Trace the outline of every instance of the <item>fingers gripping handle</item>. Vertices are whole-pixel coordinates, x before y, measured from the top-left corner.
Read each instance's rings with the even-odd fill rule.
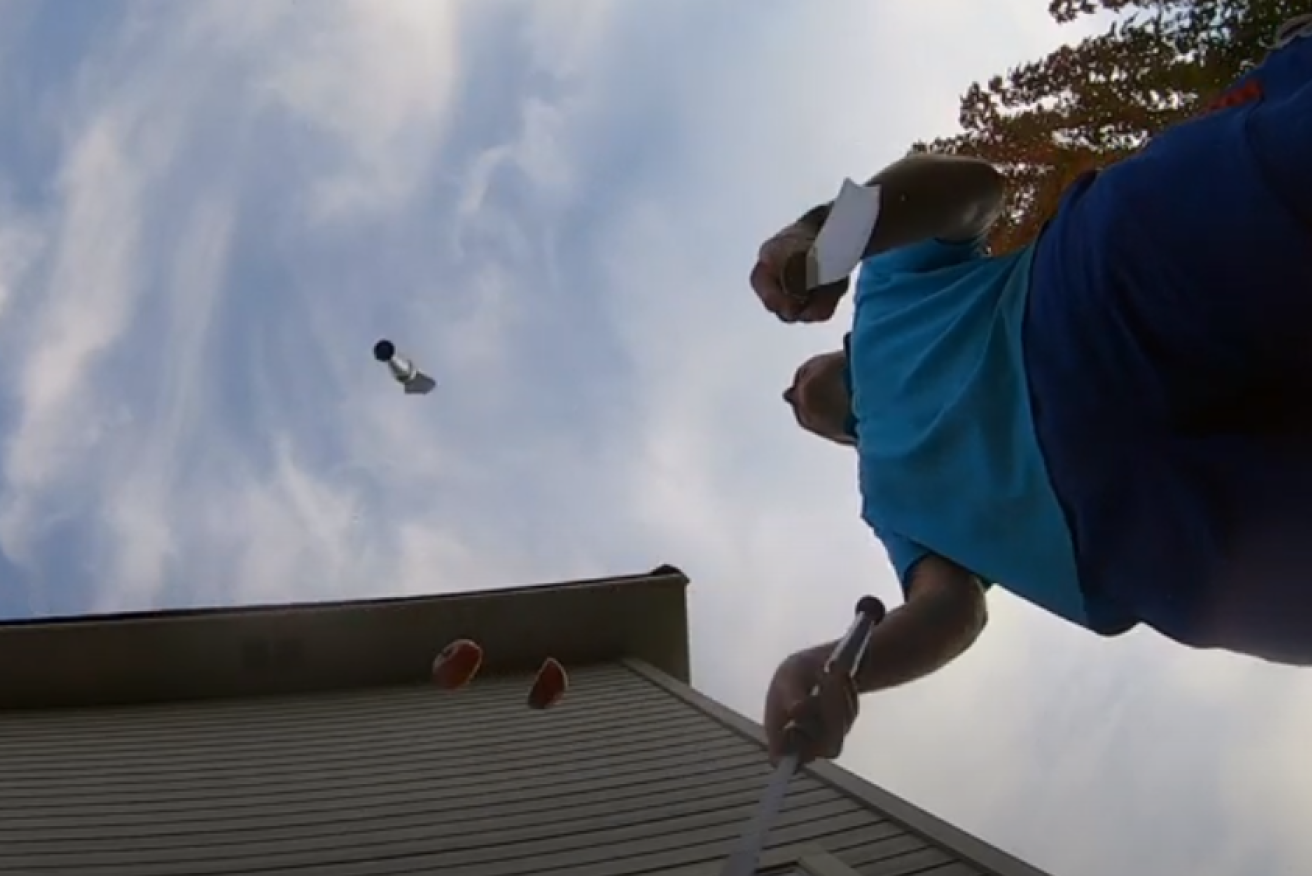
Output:
[[[874,626],[883,620],[885,613],[885,607],[879,599],[873,596],[863,596],[857,605],[855,617],[847,632],[834,649],[825,666],[825,671],[853,676],[859,668],[867,649]]]
[[[785,261],[781,272],[780,281],[783,290],[787,295],[800,303],[810,301],[814,291],[813,286],[808,275],[808,252],[797,252],[790,255]]]
[[[854,677],[863,662],[875,626],[882,621],[886,613],[885,605],[876,597],[867,595],[861,598],[857,605],[854,619],[846,633],[831,653],[824,666],[824,674],[841,674],[850,679]],[[809,736],[816,735],[803,725],[795,721],[789,724],[785,731],[790,750],[796,751],[802,747]],[[813,696],[820,694],[820,684],[811,691]]]
[[[738,845],[721,870],[721,876],[749,876],[757,872],[757,863],[771,823],[781,808],[791,780],[801,760],[800,745],[809,735],[804,728],[794,724],[785,729],[791,751],[779,761],[754,817],[745,830]],[[874,626],[884,618],[884,605],[872,595],[859,600],[854,621],[827,660],[824,668],[825,672],[843,673],[850,678],[859,668],[866,653]]]

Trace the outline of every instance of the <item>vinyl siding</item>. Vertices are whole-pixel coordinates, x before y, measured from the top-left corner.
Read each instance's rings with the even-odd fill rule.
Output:
[[[453,695],[427,687],[381,689],[279,698],[57,712],[0,714],[0,873],[84,876],[217,876],[223,874],[362,876],[423,873],[444,876],[620,876],[680,871],[714,873],[749,816],[769,774],[757,745],[629,669],[618,665],[574,670],[570,695],[554,710],[534,713],[523,705],[528,679],[492,679]],[[771,836],[771,848],[821,848],[864,876],[974,876],[979,873],[818,779],[798,776]]]

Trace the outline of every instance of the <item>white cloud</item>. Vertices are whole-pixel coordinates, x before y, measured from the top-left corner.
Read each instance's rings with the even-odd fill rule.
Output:
[[[108,116],[87,130],[73,149],[64,180],[65,198],[64,214],[49,286],[51,300],[37,324],[31,359],[23,373],[21,387],[30,419],[13,443],[8,469],[15,477],[40,481],[53,475],[61,459],[50,452],[60,443],[50,440],[51,432],[62,427],[55,417],[72,411],[71,397],[82,389],[83,375],[97,356],[116,340],[130,319],[132,287],[136,279],[131,259],[141,221],[136,202],[141,184],[138,171],[124,155],[121,121]]]
[[[212,384],[204,372],[212,360],[211,321],[224,284],[233,223],[233,207],[222,195],[196,202],[167,267],[167,288],[175,291],[165,302],[168,314],[160,337],[143,338],[150,348],[144,354],[158,373],[148,434],[135,444],[114,478],[106,482],[102,500],[108,512],[105,521],[111,557],[103,568],[116,587],[101,593],[100,611],[148,606],[182,560],[172,522],[171,504],[188,464],[187,445],[195,441],[195,426],[203,418],[206,397]]]
[[[29,271],[39,256],[44,241],[39,231],[25,221],[20,211],[10,209],[11,215],[17,213],[19,218],[0,226],[0,324],[4,321],[15,293],[25,280]]]
[[[228,246],[243,168],[250,169],[252,125],[270,118],[251,94],[275,93],[286,115],[316,126],[344,149],[325,177],[310,177],[307,193],[334,191],[358,221],[367,210],[399,209],[432,162],[420,159],[436,140],[454,88],[453,15],[419,3],[360,6],[283,4],[280,15],[225,12],[226,4],[196,5],[173,16],[139,17],[87,65],[105,74],[64,99],[70,110],[60,127],[67,137],[49,248],[53,253],[43,272],[30,270],[28,254],[40,248],[26,224],[6,224],[5,292],[19,284],[32,302],[30,346],[20,371],[18,421],[6,436],[6,491],[0,529],[7,555],[30,562],[44,523],[60,518],[83,489],[99,494],[106,510],[104,532],[93,540],[121,584],[97,601],[97,607],[148,604],[158,599],[203,534],[177,506],[184,482],[193,500],[230,473],[197,467],[193,455],[240,455],[225,424],[209,421],[227,357],[242,350],[210,348],[217,300],[232,297]],[[281,528],[286,539],[328,546],[338,543],[330,522],[313,519],[301,501],[302,520]],[[282,465],[279,482],[292,500],[310,493],[321,506],[333,498],[296,483],[294,466]],[[303,53],[271,51],[287,34],[300,34]],[[269,513],[262,533],[277,541],[277,515]],[[200,48],[225,33],[231,40],[209,53]],[[192,153],[175,163],[180,141]],[[477,343],[477,331],[465,331],[466,346]],[[268,593],[280,586],[255,575]],[[249,43],[268,39],[260,52]]]
[[[752,714],[775,661],[789,650],[838,634],[856,597],[867,591],[898,601],[882,552],[858,519],[852,457],[793,428],[778,393],[803,357],[838,344],[843,325],[786,329],[763,315],[744,283],[758,240],[854,175],[870,174],[918,139],[950,131],[964,86],[1072,37],[1029,2],[832,3],[821,16],[800,3],[761,15],[739,3],[273,2],[232,6],[222,1],[137,10],[39,104],[61,108],[46,203],[17,205],[0,224],[0,331],[9,340],[21,316],[27,340],[0,348],[7,369],[0,548],[23,567],[33,612],[68,599],[50,587],[75,563],[86,609],[427,592],[678,564],[692,575],[695,676],[705,690]],[[1296,817],[1308,804],[1297,770],[1279,767],[1299,752],[1311,718],[1298,704],[1302,676],[1228,657],[1180,652],[1148,633],[1102,643],[999,595],[988,635],[968,658],[931,681],[870,699],[845,761],[860,772],[1065,876],[1109,872],[1242,874],[1251,849],[1272,848],[1292,873],[1312,859]],[[380,336],[390,336],[437,378],[438,392],[422,400],[404,397],[368,356]],[[25,172],[0,163],[0,180]]]
[[[0,510],[0,546],[14,559],[31,559],[27,544],[40,520],[49,518],[36,503],[40,491],[57,489],[84,470],[82,461],[95,450],[106,424],[106,411],[92,398],[89,371],[123,331],[131,317],[135,272],[131,257],[141,221],[136,202],[141,181],[137,169],[125,158],[120,141],[122,120],[110,116],[87,128],[72,149],[62,183],[64,203],[46,284],[35,315],[29,316],[28,353],[18,372],[17,392],[21,405],[16,425],[7,437],[4,467],[7,489]]]
[[[317,181],[312,191],[311,210],[320,218],[361,220],[392,208],[415,192],[432,164],[424,155],[440,148],[457,87],[461,54],[458,27],[459,4],[405,0],[377,3],[365,0],[297,5],[277,31],[279,49],[262,56],[268,68],[259,75],[257,87],[294,115],[336,142],[341,151],[335,171]],[[227,20],[245,28],[239,12]]]

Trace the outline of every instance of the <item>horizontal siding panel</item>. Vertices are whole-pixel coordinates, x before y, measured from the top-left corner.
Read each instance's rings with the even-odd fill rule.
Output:
[[[594,852],[587,861],[577,864],[554,862],[549,866],[531,867],[496,865],[464,872],[461,876],[627,876],[719,861],[730,854],[736,833],[731,838],[685,845],[683,836],[662,851],[644,850],[634,855],[629,847],[611,851],[624,856],[606,859]],[[855,819],[823,819],[802,824],[778,827],[771,831],[766,847],[767,851],[789,847],[798,849],[799,857],[804,848],[820,846],[839,854],[850,845],[863,844],[879,836],[880,828],[858,825]],[[412,864],[402,869],[355,869],[335,868],[323,871],[323,876],[394,876],[423,873]]]
[[[155,815],[131,821],[89,817],[79,822],[60,817],[0,827],[0,849],[16,851],[36,847],[68,848],[70,843],[92,847],[104,840],[130,840],[144,847],[205,843],[242,843],[268,837],[332,834],[344,831],[366,832],[425,823],[435,831],[461,835],[492,823],[498,830],[544,825],[569,826],[608,814],[644,813],[661,807],[714,805],[759,796],[763,776],[751,766],[730,770],[718,770],[693,776],[667,775],[653,781],[586,788],[572,793],[497,801],[480,806],[462,806],[435,818],[433,805],[426,800],[392,797],[387,805],[340,811],[340,805],[298,813],[280,812],[276,822],[257,814],[240,814],[230,818],[204,817],[163,821]],[[798,793],[824,787],[812,779],[798,777]],[[325,811],[335,813],[335,820],[324,820]]]
[[[759,790],[767,776],[759,755],[753,752],[736,755],[693,773],[671,771],[663,767],[640,774],[618,774],[585,784],[528,789],[515,794],[512,800],[496,796],[480,800],[462,800],[457,810],[444,804],[450,799],[438,785],[423,792],[399,795],[382,790],[368,797],[354,795],[347,810],[336,797],[280,807],[276,824],[298,825],[339,823],[325,820],[325,813],[334,813],[342,821],[361,819],[377,821],[408,814],[443,812],[443,823],[461,824],[468,820],[538,813],[557,813],[562,807],[589,804],[608,806],[627,805],[648,794],[718,795],[750,782]],[[159,835],[171,832],[202,832],[241,830],[253,823],[270,824],[266,816],[253,815],[249,806],[226,807],[200,806],[186,811],[165,808],[140,811],[82,806],[72,809],[66,804],[63,809],[32,814],[19,810],[0,818],[0,844],[55,831],[61,838],[66,830],[81,836],[113,834]],[[802,776],[797,782],[812,781]]]
[[[322,841],[321,848],[367,842],[384,829],[390,839],[440,839],[444,849],[451,850],[558,837],[562,834],[628,827],[660,820],[669,828],[668,819],[709,815],[731,810],[740,815],[743,808],[752,806],[760,796],[759,781],[730,793],[717,786],[711,794],[698,797],[668,795],[664,798],[628,800],[624,806],[611,803],[571,806],[562,800],[560,807],[516,816],[486,809],[455,813],[456,818],[436,817],[431,813],[381,819],[341,820],[328,824],[319,821],[308,825],[270,825],[267,821],[244,830],[206,833],[125,835],[113,832],[73,843],[27,834],[0,847],[0,872],[8,859],[67,854],[71,848],[77,852],[112,853],[142,853],[173,850],[203,850],[205,855],[227,855],[226,847],[234,847],[243,855],[257,849],[279,850],[279,844],[307,840]],[[832,791],[817,783],[797,792],[789,802],[797,806],[833,801]]]
[[[247,789],[269,784],[288,774],[302,780],[312,773],[322,774],[343,786],[354,777],[380,778],[424,771],[427,766],[442,768],[444,783],[457,784],[466,777],[490,778],[499,773],[519,771],[541,765],[545,757],[541,748],[516,751],[514,734],[502,738],[500,747],[495,739],[478,734],[466,744],[444,745],[442,739],[421,736],[409,745],[379,751],[368,745],[360,756],[352,758],[349,750],[338,749],[331,757],[293,755],[269,760],[232,757],[120,764],[117,768],[83,768],[81,764],[48,769],[46,777],[29,767],[4,777],[4,793],[18,800],[65,795],[69,789],[84,788],[91,782],[103,783],[109,794],[144,789],[156,796],[177,788],[194,788],[197,779],[204,778],[210,788]],[[520,732],[535,735],[537,745],[548,748],[551,764],[565,770],[597,762],[599,749],[608,759],[636,761],[661,755],[680,734],[705,729],[702,721],[690,714],[663,724],[651,721],[605,726],[587,734],[588,744],[579,744],[587,725],[573,724],[574,733],[560,733],[552,737],[537,736],[538,727],[526,722]],[[740,746],[742,741],[726,728],[706,739],[707,743]]]
[[[229,876],[258,873],[267,876],[395,876],[402,874],[437,874],[455,876],[627,876],[719,861],[728,854],[742,826],[740,821],[729,829],[714,827],[672,834],[612,846],[596,843],[554,853],[534,855],[512,848],[491,850],[495,859],[461,864],[450,861],[457,854],[423,853],[384,847],[367,857],[354,853],[319,855],[310,864],[271,860],[249,863],[215,862],[195,864],[146,865],[37,868],[25,866],[19,872],[73,874],[88,876]],[[833,817],[806,818],[790,824],[785,814],[771,832],[767,849],[820,845],[841,856],[844,849],[879,841],[893,827],[882,825],[867,826],[870,818],[864,813]]]
[[[165,814],[201,809],[240,809],[258,806],[278,810],[303,802],[338,800],[352,802],[375,787],[391,797],[433,791],[432,802],[458,806],[543,790],[552,793],[593,786],[598,781],[622,778],[637,782],[676,770],[689,771],[704,767],[709,758],[721,755],[734,757],[742,765],[761,757],[759,753],[741,753],[731,744],[706,746],[691,750],[686,748],[650,759],[625,760],[596,764],[586,769],[552,766],[489,781],[473,776],[446,783],[439,774],[414,773],[389,781],[370,782],[367,778],[338,783],[321,773],[312,773],[271,782],[257,793],[236,793],[211,790],[202,782],[189,792],[153,795],[147,789],[118,792],[96,783],[77,795],[81,804],[109,810]],[[9,818],[11,808],[17,816],[67,808],[70,797],[66,794],[39,801],[7,802],[8,793],[0,787],[0,817]]]
[[[304,696],[0,715],[0,872],[44,876],[400,876],[633,876],[714,863],[727,855],[752,813],[771,771],[757,745],[622,666],[576,669],[568,698],[544,713],[526,708],[527,678],[482,680],[455,695],[420,686]],[[910,876],[952,862],[947,855],[822,782],[804,774],[795,780],[768,841],[773,850],[821,846],[865,876]]]
[[[38,755],[29,752],[0,750],[0,760],[20,764],[24,773],[46,774],[67,763],[67,750],[79,750],[78,764],[97,770],[149,767],[153,764],[207,764],[217,759],[256,763],[301,757],[316,760],[351,755],[352,751],[367,756],[395,754],[398,750],[466,751],[516,743],[527,726],[545,742],[559,743],[592,726],[636,729],[652,726],[669,713],[668,702],[644,699],[633,703],[591,708],[557,706],[549,712],[512,715],[480,715],[476,712],[470,723],[479,729],[472,733],[469,725],[453,726],[429,719],[423,712],[405,720],[376,715],[382,726],[371,732],[309,734],[305,727],[269,729],[262,745],[259,727],[252,724],[226,739],[221,735],[199,740],[180,731],[140,740],[106,739],[69,740]]]
[[[526,861],[543,865],[559,858],[564,864],[600,849],[607,854],[615,847],[657,852],[668,846],[670,835],[728,842],[738,835],[751,806],[725,807],[683,816],[639,818],[621,826],[579,829],[545,834],[538,831],[500,836],[490,822],[486,831],[470,836],[435,836],[420,828],[387,831],[367,838],[303,837],[291,840],[216,847],[137,850],[124,843],[117,851],[97,852],[72,851],[36,856],[0,856],[0,871],[20,871],[38,866],[71,871],[94,865],[95,873],[148,876],[242,872],[261,866],[285,868],[314,867],[328,855],[340,862],[367,862],[385,858],[423,858],[427,865],[445,872],[485,864]],[[782,827],[821,820],[850,819],[866,820],[866,813],[854,802],[834,798],[822,790],[808,798],[789,802],[776,824]]]
[[[846,863],[863,876],[917,876],[924,872],[955,861],[939,848],[927,847],[907,834],[897,837],[891,837],[850,851],[846,857]],[[976,871],[971,871],[972,876],[982,876]]]
[[[279,818],[298,813],[313,813],[322,818],[337,811],[349,816],[371,810],[375,813],[392,812],[400,801],[422,802],[428,811],[447,815],[486,809],[503,812],[506,805],[529,802],[536,808],[554,805],[554,801],[597,796],[670,778],[692,781],[686,778],[693,769],[718,779],[747,772],[762,777],[759,754],[744,752],[705,767],[705,757],[684,756],[672,768],[668,761],[639,772],[617,770],[599,779],[525,787],[521,785],[497,794],[495,788],[478,795],[454,795],[435,780],[418,792],[400,794],[383,785],[366,795],[322,795],[308,801],[282,802],[275,808]],[[39,811],[6,813],[3,819],[6,828],[30,830],[49,823],[114,825],[182,822],[193,823],[248,816],[267,807],[226,800],[226,806],[202,800],[185,808],[142,804],[133,807],[87,804],[84,800],[71,798],[58,807],[48,807]]]

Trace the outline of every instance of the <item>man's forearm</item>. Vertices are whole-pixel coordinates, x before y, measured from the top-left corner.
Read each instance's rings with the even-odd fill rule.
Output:
[[[941,155],[915,154],[902,159],[872,177],[865,185],[881,187],[881,213],[863,255],[867,257],[932,238],[953,241],[970,240],[986,232],[1000,214],[1005,198],[1004,179],[991,164],[977,159]],[[829,205],[824,203],[807,212],[798,223],[818,230],[829,213]]]
[[[986,617],[981,598],[977,611],[966,610],[960,601],[931,598],[910,602],[892,611],[874,631],[864,660],[855,680],[860,693],[868,693],[908,683],[936,672],[967,650],[982,630]]]
[[[977,600],[964,600],[937,593],[914,599],[889,613],[873,632],[866,656],[856,674],[855,683],[860,693],[869,693],[901,685],[929,675],[944,667],[970,647],[984,627],[987,616],[982,592]],[[837,643],[827,643],[814,649],[817,659],[829,654]]]

